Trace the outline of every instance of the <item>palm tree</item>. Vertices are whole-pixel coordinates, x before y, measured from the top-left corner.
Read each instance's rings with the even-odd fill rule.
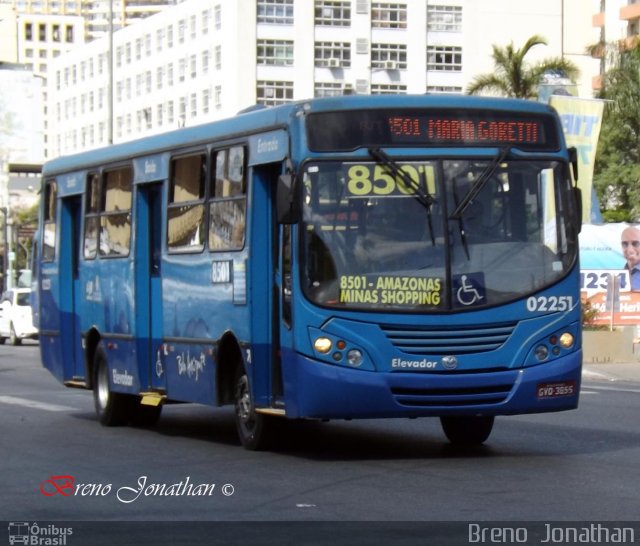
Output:
[[[493,57],[495,69],[493,73],[476,76],[466,90],[470,94],[477,94],[484,91],[496,93],[509,97],[529,99],[536,98],[538,93],[538,87],[544,75],[550,73],[560,74],[571,80],[575,80],[579,74],[579,70],[575,64],[570,61],[558,57],[546,59],[532,66],[528,66],[524,59],[528,52],[536,45],[547,45],[547,41],[539,35],[531,36],[521,49],[515,49],[512,41],[507,47],[499,47],[493,44]]]

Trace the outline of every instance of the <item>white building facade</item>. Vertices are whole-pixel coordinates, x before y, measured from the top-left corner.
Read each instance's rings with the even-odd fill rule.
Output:
[[[386,0],[188,0],[115,33],[111,51],[108,38],[93,41],[56,59],[48,74],[48,158],[228,116],[257,103],[270,105],[317,96],[348,93],[462,93],[475,75],[492,71],[492,45],[520,47],[534,33],[543,36],[550,45],[534,47],[528,60],[565,56],[580,66],[582,73],[579,89],[582,96],[591,96],[591,79],[599,64],[586,53],[588,45],[598,41],[598,32],[592,23],[592,12],[584,9],[583,0]]]

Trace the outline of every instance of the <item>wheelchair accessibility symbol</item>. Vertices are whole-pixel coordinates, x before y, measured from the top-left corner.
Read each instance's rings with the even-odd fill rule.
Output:
[[[454,287],[456,300],[459,305],[464,306],[470,306],[485,303],[484,276],[482,273],[472,273],[470,274],[465,274],[454,277]]]

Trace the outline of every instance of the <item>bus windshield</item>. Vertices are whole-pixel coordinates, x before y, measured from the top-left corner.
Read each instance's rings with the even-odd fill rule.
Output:
[[[567,165],[559,161],[511,159],[504,160],[504,152],[492,159],[392,160],[385,154],[377,156],[373,150],[371,159],[357,162],[320,161],[306,164],[303,173],[302,284],[308,299],[321,306],[385,311],[444,312],[504,304],[534,293],[564,277],[574,264],[577,254],[577,229]]]

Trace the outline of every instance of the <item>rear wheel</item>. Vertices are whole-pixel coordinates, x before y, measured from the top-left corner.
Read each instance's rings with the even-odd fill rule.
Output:
[[[242,366],[236,374],[236,378],[234,384],[234,398],[236,427],[239,438],[242,444],[246,449],[253,450],[261,450],[265,449],[270,445],[273,438],[275,425],[273,417],[260,414],[256,412],[253,398],[247,375]]]
[[[109,383],[109,370],[106,355],[102,347],[98,347],[95,354],[94,363],[93,391],[95,408],[98,419],[102,425],[109,426],[117,426],[126,424],[131,415],[134,411],[135,398],[126,394],[112,392]]]
[[[451,443],[455,445],[466,446],[480,445],[486,441],[490,435],[494,424],[494,416],[444,416],[440,418],[442,427],[445,434]]]

